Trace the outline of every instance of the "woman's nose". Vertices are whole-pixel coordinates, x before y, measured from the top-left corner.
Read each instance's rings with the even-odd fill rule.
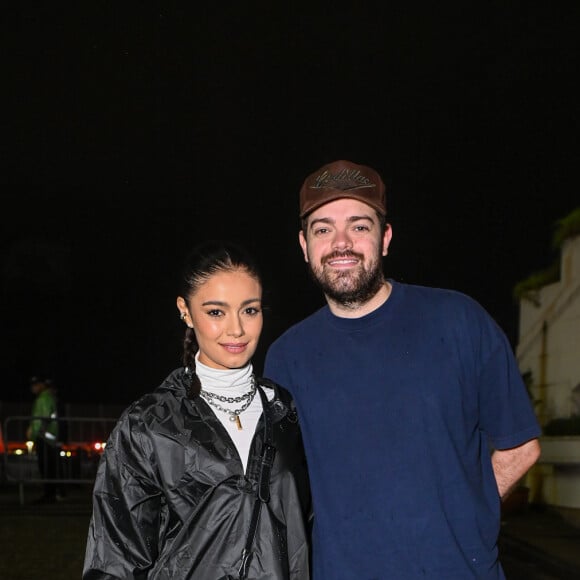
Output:
[[[236,316],[230,319],[230,324],[228,325],[227,334],[231,336],[238,337],[244,334],[243,326],[241,320]]]

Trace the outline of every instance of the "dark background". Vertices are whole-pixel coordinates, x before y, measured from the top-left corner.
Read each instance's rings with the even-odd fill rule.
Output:
[[[175,305],[176,281],[183,258],[192,245],[206,238],[230,238],[247,244],[265,269],[269,313],[255,365],[260,371],[266,346],[285,328],[324,303],[309,279],[297,243],[297,195],[303,178],[324,163],[341,158],[373,166],[383,175],[394,238],[385,264],[387,275],[401,281],[459,289],[475,297],[500,324],[514,345],[517,341],[517,306],[511,295],[514,284],[558,257],[550,245],[556,222],[579,206],[579,3],[486,2],[461,4],[364,2],[340,7],[330,4],[278,6],[274,3],[224,3],[184,7],[90,2],[18,6],[5,13],[2,37],[3,84],[0,258],[1,262],[0,400],[29,399],[28,378],[37,372],[52,376],[64,401],[127,402],[156,387],[171,369],[180,365],[182,329]]]

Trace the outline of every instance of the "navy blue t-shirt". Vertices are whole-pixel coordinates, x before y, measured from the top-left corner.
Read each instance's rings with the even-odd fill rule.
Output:
[[[315,512],[314,543],[314,579],[319,580],[401,580],[421,578],[463,580],[471,578],[500,579],[504,577],[497,559],[500,501],[490,459],[491,450],[512,448],[540,435],[540,430],[511,348],[502,330],[476,301],[458,292],[391,282],[393,286],[389,299],[376,311],[357,319],[338,318],[326,306],[291,328],[273,343],[267,354],[264,374],[293,393],[301,423],[309,465]]]

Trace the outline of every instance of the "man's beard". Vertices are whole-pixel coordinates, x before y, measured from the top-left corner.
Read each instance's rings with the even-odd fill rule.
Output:
[[[309,261],[309,270],[312,277],[328,298],[346,308],[352,309],[367,302],[375,296],[384,283],[384,278],[380,254],[372,260],[367,269],[364,265],[364,255],[349,251],[344,253],[335,252],[323,258],[321,267],[314,268]],[[359,260],[359,265],[355,268],[342,271],[338,270],[329,271],[325,266],[330,259],[354,257]]]

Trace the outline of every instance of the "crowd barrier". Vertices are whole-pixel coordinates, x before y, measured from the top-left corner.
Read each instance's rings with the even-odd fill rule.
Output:
[[[106,417],[60,417],[52,419],[58,427],[56,437],[42,437],[36,441],[27,440],[27,430],[32,420],[40,420],[44,418],[29,416],[7,416],[1,425],[0,450],[2,457],[2,469],[0,475],[2,482],[19,485],[20,502],[24,503],[24,489],[25,485],[53,483],[63,489],[72,484],[89,484],[93,483],[101,456],[106,444],[107,438],[118,419]]]

